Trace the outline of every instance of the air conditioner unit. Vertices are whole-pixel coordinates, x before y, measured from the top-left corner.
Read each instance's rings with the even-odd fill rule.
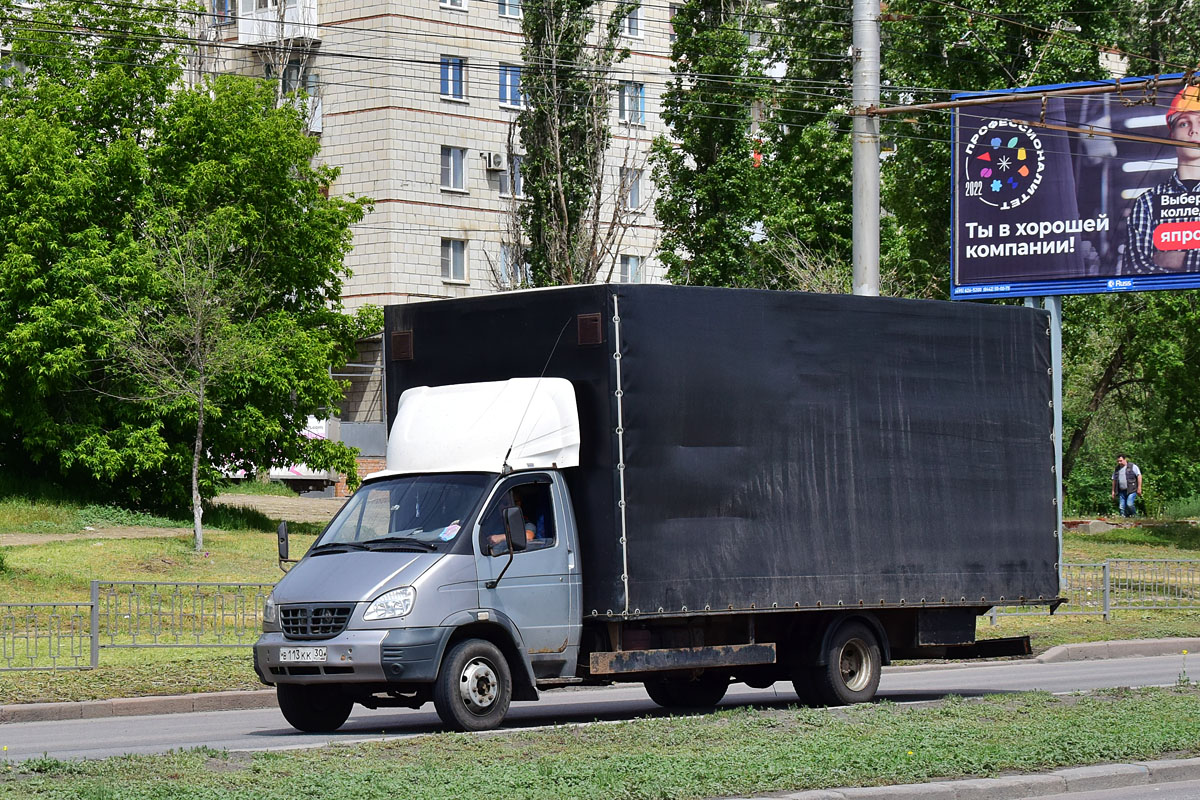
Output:
[[[485,162],[486,169],[490,171],[502,171],[504,168],[504,159],[503,154],[496,152],[486,152],[482,154]]]

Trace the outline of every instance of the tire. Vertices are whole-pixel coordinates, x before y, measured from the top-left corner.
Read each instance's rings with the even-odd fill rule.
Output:
[[[351,713],[353,701],[342,693],[338,687],[315,685],[277,684],[277,700],[281,711],[288,722],[298,730],[311,733],[335,731],[343,725]]]
[[[705,671],[694,677],[673,676],[651,679],[644,682],[645,689],[653,702],[665,708],[714,708],[726,694],[729,684],[729,676],[725,673]]]
[[[453,646],[445,656],[434,686],[434,704],[439,717],[445,725],[453,730],[467,732],[493,729],[501,723],[511,703],[512,681],[508,664],[498,648],[490,642],[478,639],[467,639]]]
[[[831,636],[824,654],[826,663],[809,668],[808,677],[813,699],[821,705],[837,706],[868,702],[875,696],[881,675],[882,660],[880,643],[874,631],[864,622],[852,621],[838,627]]]
[[[823,705],[816,689],[816,680],[815,673],[821,667],[797,666],[791,670],[791,680],[793,689],[797,696],[800,705],[815,707]]]

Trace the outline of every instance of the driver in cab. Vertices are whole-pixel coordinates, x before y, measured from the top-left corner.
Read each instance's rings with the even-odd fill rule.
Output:
[[[544,516],[540,511],[533,513],[529,507],[531,504],[524,487],[517,487],[504,493],[500,502],[496,504],[484,519],[482,527],[492,555],[507,553],[507,543],[504,530],[504,510],[515,506],[521,510],[524,521],[524,531],[526,542],[535,545],[547,541]]]

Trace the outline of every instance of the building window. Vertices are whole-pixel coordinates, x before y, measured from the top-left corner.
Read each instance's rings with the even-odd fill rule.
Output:
[[[440,95],[446,99],[465,100],[465,60],[459,57],[442,56],[440,63]]]
[[[459,10],[465,10],[466,6],[466,0],[439,0],[439,3],[442,8],[447,8]]]
[[[442,279],[448,281],[463,282],[467,281],[466,264],[466,240],[443,238],[441,242],[441,273]]]
[[[521,165],[522,157],[518,155],[511,155],[509,159],[508,167],[500,173],[499,184],[500,196],[506,196],[523,197],[523,181],[521,173]]]
[[[640,3],[635,2],[623,4],[629,10],[622,23],[622,31],[627,37],[642,38],[641,23],[641,10]]]
[[[529,265],[523,261],[521,249],[515,245],[507,243],[501,243],[499,272],[498,279],[503,288],[513,288],[530,285]]]
[[[243,0],[242,5],[243,14],[247,15],[257,10],[264,10],[270,8],[278,8],[279,4],[279,0]],[[295,5],[296,0],[285,0],[285,7],[291,7]]]
[[[466,149],[457,147],[443,146],[441,150],[441,185],[442,189],[465,190],[465,163]]]
[[[634,255],[621,255],[619,259],[619,273],[618,278],[620,283],[636,283],[641,282],[642,278],[641,271],[641,257]]]
[[[212,0],[211,6],[215,24],[227,24],[235,21],[235,0]]]
[[[308,84],[308,74],[300,63],[296,62],[291,62],[284,68],[283,75],[283,93],[287,94],[307,88]]]
[[[509,17],[518,18],[522,15],[521,0],[498,0],[499,14],[502,17]]]
[[[618,108],[620,121],[632,124],[640,125],[644,124],[645,103],[645,87],[643,83],[627,82],[620,82],[619,89]]]
[[[675,42],[677,38],[673,20],[681,8],[680,4],[673,3],[669,5],[669,42]]]
[[[641,207],[641,180],[642,170],[622,167],[620,173],[622,204],[625,209],[636,210]]]
[[[503,105],[514,107],[522,107],[522,99],[520,83],[521,67],[512,65],[500,64],[499,69],[499,102]]]

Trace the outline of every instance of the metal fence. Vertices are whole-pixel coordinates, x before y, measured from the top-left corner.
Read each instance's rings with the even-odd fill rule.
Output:
[[[101,648],[181,648],[238,647],[253,644],[261,628],[263,607],[273,585],[253,583],[199,583],[91,581],[89,602],[0,604],[0,671],[96,668]]]
[[[1187,561],[1152,559],[1125,559],[1093,564],[1066,565],[1070,568],[1064,571],[1063,593],[1069,600],[1058,613],[1103,614],[1107,619],[1114,611],[1150,609],[1200,609],[1200,560]]]
[[[32,603],[28,604],[0,604],[0,671],[40,669],[76,669],[96,666],[95,606],[89,603]]]
[[[1200,610],[1200,560],[1130,559],[1115,559],[1099,563],[1063,565],[1063,577],[1060,592],[1066,601],[1054,614],[1059,615],[1099,615],[1108,620],[1118,611],[1149,610]],[[989,615],[994,625],[999,616],[1043,615],[1047,613],[994,608]]]
[[[263,605],[274,585],[254,583],[197,583],[92,581],[90,602],[0,604],[0,671],[96,668],[101,648],[199,648],[247,646],[255,641],[261,628]],[[1200,560],[1140,560],[1124,559],[1092,564],[1064,564],[1061,592],[1067,600],[1056,614],[1093,614],[1109,619],[1118,610],[1200,609]],[[993,625],[999,616],[1039,614],[998,608],[991,611]]]
[[[261,628],[263,607],[273,584],[215,583],[104,582],[92,581],[92,602],[98,610],[98,631],[101,648],[164,647],[226,647],[253,644]]]

